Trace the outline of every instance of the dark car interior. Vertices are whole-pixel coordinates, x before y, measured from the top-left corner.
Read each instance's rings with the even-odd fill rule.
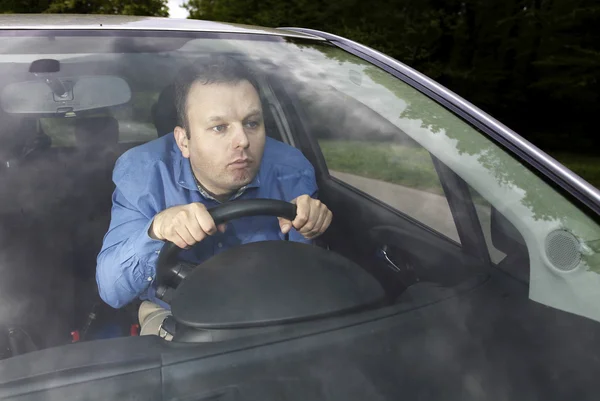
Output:
[[[22,118],[6,115],[3,120],[11,123],[4,126],[3,139],[21,140],[3,158],[4,178],[7,187],[15,189],[10,195],[13,207],[5,209],[6,221],[17,220],[4,226],[10,234],[4,253],[28,259],[10,261],[23,266],[36,266],[36,280],[31,279],[32,270],[22,269],[23,277],[14,277],[15,283],[8,288],[16,291],[15,300],[26,296],[31,302],[32,310],[15,317],[4,330],[7,356],[72,342],[76,331],[78,341],[114,336],[129,336],[131,326],[136,324],[138,302],[120,310],[114,310],[103,303],[99,297],[95,281],[95,260],[110,220],[111,195],[114,188],[111,177],[115,161],[122,153],[139,143],[119,143],[119,122],[108,113],[102,116],[78,117],[74,119],[75,147],[52,147],[52,141],[35,118]],[[357,205],[365,202],[364,196],[326,177],[326,166],[313,153],[304,151],[317,169],[322,167],[319,175],[320,197],[336,211],[336,216],[353,215],[352,219],[338,218],[328,233],[318,242],[322,247],[336,250],[357,262],[384,287],[390,303],[419,280],[447,286],[455,285],[471,275],[480,262],[446,239],[380,206],[359,207],[364,214],[372,210],[377,214],[357,215],[354,211]],[[166,85],[151,108],[152,121],[156,129],[156,137],[169,134],[176,123],[173,85]],[[268,135],[282,141],[275,118],[268,108],[265,117]],[[339,235],[350,230],[344,223],[359,220],[359,232],[365,232],[364,237]],[[391,269],[378,252],[384,248],[401,270]],[[22,251],[33,238],[41,245],[35,254]],[[436,252],[408,253],[422,245],[435,246]]]
[[[70,341],[70,332],[76,329],[83,316],[93,313],[94,304],[99,304],[95,287],[95,256],[110,218],[110,195],[113,189],[111,175],[115,160],[125,149],[118,145],[118,121],[110,117],[92,117],[75,120],[76,147],[70,148],[51,148],[51,140],[40,128],[35,120],[22,120],[15,130],[3,133],[3,139],[23,136],[22,126],[26,124],[32,130],[26,133],[31,139],[20,148],[4,156],[2,180],[6,188],[11,188],[10,193],[5,193],[3,216],[3,255],[9,258],[6,265],[19,266],[21,277],[5,272],[5,277],[15,279],[14,283],[3,282],[3,293],[10,297],[31,299],[32,310],[25,313],[17,313],[9,324],[21,327],[34,338],[34,343],[41,348]],[[48,321],[44,337],[38,336],[32,326]],[[36,252],[25,251],[33,241],[36,245]],[[2,117],[3,123],[11,117]],[[7,326],[8,332],[15,329]]]
[[[137,324],[138,301],[120,310],[115,310],[104,304],[98,294],[95,278],[96,257],[101,247],[103,237],[110,221],[111,195],[113,190],[112,169],[119,156],[141,142],[119,142],[119,121],[106,110],[99,116],[86,116],[73,118],[75,146],[53,147],[51,137],[45,133],[38,119],[29,116],[19,117],[6,113],[2,115],[2,132],[0,137],[4,142],[2,158],[2,177],[5,187],[13,189],[5,194],[2,220],[5,242],[1,253],[9,258],[6,265],[29,266],[20,270],[22,276],[5,273],[15,282],[4,281],[2,295],[17,300],[27,299],[32,309],[6,317],[0,341],[4,345],[1,356],[7,357],[71,342],[74,338],[80,341],[108,337],[130,335],[131,326]],[[149,111],[158,137],[169,134],[177,123],[173,85],[167,85],[161,91]],[[265,119],[268,135],[276,140],[282,140],[272,114],[266,109]],[[25,252],[32,239],[39,244],[37,253]]]
[[[0,114],[0,182],[3,188],[0,215],[1,297],[0,354],[0,397],[4,399],[81,399],[110,399],[131,397],[148,400],[342,399],[347,400],[431,399],[458,400],[471,399],[592,400],[600,366],[595,352],[599,330],[593,321],[529,301],[528,296],[528,253],[519,232],[497,211],[493,210],[492,237],[495,246],[508,256],[498,265],[491,263],[467,184],[439,161],[433,158],[459,233],[460,245],[373,197],[331,176],[318,144],[319,131],[337,128],[312,125],[300,99],[272,75],[263,77],[282,109],[296,144],[315,167],[321,200],[332,210],[336,218],[315,249],[315,257],[334,264],[333,253],[353,264],[345,277],[334,285],[314,285],[312,302],[293,303],[309,284],[302,277],[334,277],[317,263],[302,276],[292,262],[287,270],[264,268],[251,277],[276,277],[291,301],[282,302],[300,317],[272,327],[263,322],[290,314],[290,309],[272,307],[272,314],[249,316],[251,309],[240,311],[226,302],[216,308],[210,324],[198,325],[199,315],[183,295],[173,304],[189,327],[180,332],[180,342],[168,343],[155,336],[131,336],[137,322],[137,303],[116,311],[101,302],[95,283],[95,260],[110,220],[113,166],[118,157],[141,142],[122,142],[120,122],[111,109],[73,117],[75,146],[55,146],[37,117]],[[154,138],[171,133],[176,121],[172,84],[156,84],[157,99],[147,111],[156,132]],[[206,276],[196,269],[177,290],[209,297],[211,288],[230,285],[206,265]],[[265,106],[266,133],[275,139],[284,140],[278,113]],[[260,251],[271,256],[263,265],[271,268],[285,256],[303,253],[288,243],[286,248]],[[235,327],[231,322],[245,319],[265,324]],[[266,291],[258,285],[247,288],[248,296]],[[345,298],[350,289],[361,296],[361,302]],[[318,309],[324,319],[301,319]],[[277,298],[268,298],[266,304],[276,306]],[[245,272],[232,263],[232,271]],[[277,276],[287,271],[298,275]],[[10,69],[28,68],[18,64]],[[210,304],[208,298],[196,302]]]

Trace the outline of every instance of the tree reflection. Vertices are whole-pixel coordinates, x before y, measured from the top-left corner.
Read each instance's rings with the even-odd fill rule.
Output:
[[[496,178],[497,182],[500,186],[523,190],[522,204],[530,209],[535,220],[564,220],[571,205],[566,201],[562,202],[554,202],[554,198],[560,195],[552,188],[510,155],[456,116],[429,98],[383,71],[375,67],[369,66],[364,71],[372,80],[389,90],[398,98],[406,102],[406,108],[400,113],[399,118],[421,121],[421,127],[429,130],[433,133],[443,135],[455,140],[456,149],[460,155],[465,154],[477,157],[479,164]]]
[[[381,92],[381,98],[391,93],[398,102],[390,106],[400,111],[396,117],[392,114],[388,103],[384,111],[380,99],[374,99],[357,91],[356,99],[388,119],[400,128],[408,123],[417,123],[419,127],[442,139],[446,139],[444,153],[453,154],[452,145],[459,156],[469,156],[477,162],[477,170],[481,176],[487,172],[496,182],[496,193],[511,193],[509,197],[493,204],[504,212],[515,208],[515,202],[525,207],[528,212],[520,211],[515,213],[522,219],[531,218],[533,222],[546,223],[535,229],[564,228],[572,232],[584,243],[592,243],[600,238],[600,228],[572,203],[535,173],[489,138],[436,102],[388,73],[342,50],[328,46],[304,46],[305,49],[317,50],[328,59],[336,62],[337,66],[320,75],[322,88],[324,83],[329,83],[334,87],[342,85],[339,79],[349,80],[342,73],[347,74],[349,70],[359,71],[372,82],[370,90]],[[583,256],[590,269],[600,273],[600,261],[593,247],[587,247],[592,250]],[[321,99],[321,103],[326,105],[327,113],[334,116],[336,108],[348,106],[339,102],[327,103],[327,99]],[[418,132],[408,135],[419,142]],[[314,66],[317,60],[311,60]]]

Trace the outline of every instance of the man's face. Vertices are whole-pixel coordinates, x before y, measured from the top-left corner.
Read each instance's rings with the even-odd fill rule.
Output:
[[[265,131],[261,103],[255,88],[247,80],[236,83],[208,84],[204,85],[199,82],[194,83],[190,89],[187,101],[188,131],[189,139],[182,127],[175,127],[175,137],[184,157],[189,158],[196,177],[207,190],[218,196],[227,195],[250,183],[258,172],[265,145]]]

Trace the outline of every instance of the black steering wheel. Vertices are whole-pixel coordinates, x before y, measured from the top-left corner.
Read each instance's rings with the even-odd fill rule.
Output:
[[[320,318],[347,313],[379,304],[385,297],[385,293],[377,280],[355,263],[339,254],[317,246],[296,241],[260,241],[240,245],[222,252],[197,265],[177,260],[181,249],[169,242],[164,245],[157,261],[157,297],[168,303],[177,326],[177,338],[182,341],[197,341],[206,334],[205,330],[211,330],[212,341],[221,333],[265,326],[271,326]],[[287,202],[263,199],[233,201],[208,210],[217,225],[236,218],[261,215],[277,216],[292,220],[296,217],[296,205]]]
[[[208,210],[216,225],[224,223],[237,218],[263,215],[268,216],[282,217],[290,220],[294,220],[296,216],[296,205],[284,201],[269,199],[254,199],[250,200],[238,200],[226,203]],[[168,240],[161,250],[157,261],[156,268],[157,297],[164,299],[169,288],[176,288],[185,278],[193,266],[180,262],[178,257],[179,253],[182,249]]]

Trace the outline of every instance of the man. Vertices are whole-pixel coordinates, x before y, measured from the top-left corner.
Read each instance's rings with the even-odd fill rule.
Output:
[[[155,264],[164,241],[171,241],[181,248],[193,248],[182,252],[183,258],[200,262],[232,246],[255,241],[282,239],[289,233],[289,240],[309,242],[327,229],[333,216],[325,205],[315,198],[317,191],[314,169],[297,149],[266,137],[258,86],[253,77],[239,62],[226,57],[213,57],[206,61],[196,63],[180,72],[175,83],[177,117],[178,121],[173,133],[128,151],[117,162],[112,176],[117,188],[114,192],[111,222],[97,261],[97,281],[102,299],[116,309],[139,297],[146,300],[140,309],[141,321],[149,314],[169,307],[154,296]],[[217,227],[207,210],[223,202],[256,198],[267,198],[288,201],[297,204],[297,217],[292,221],[264,216],[244,218]]]

